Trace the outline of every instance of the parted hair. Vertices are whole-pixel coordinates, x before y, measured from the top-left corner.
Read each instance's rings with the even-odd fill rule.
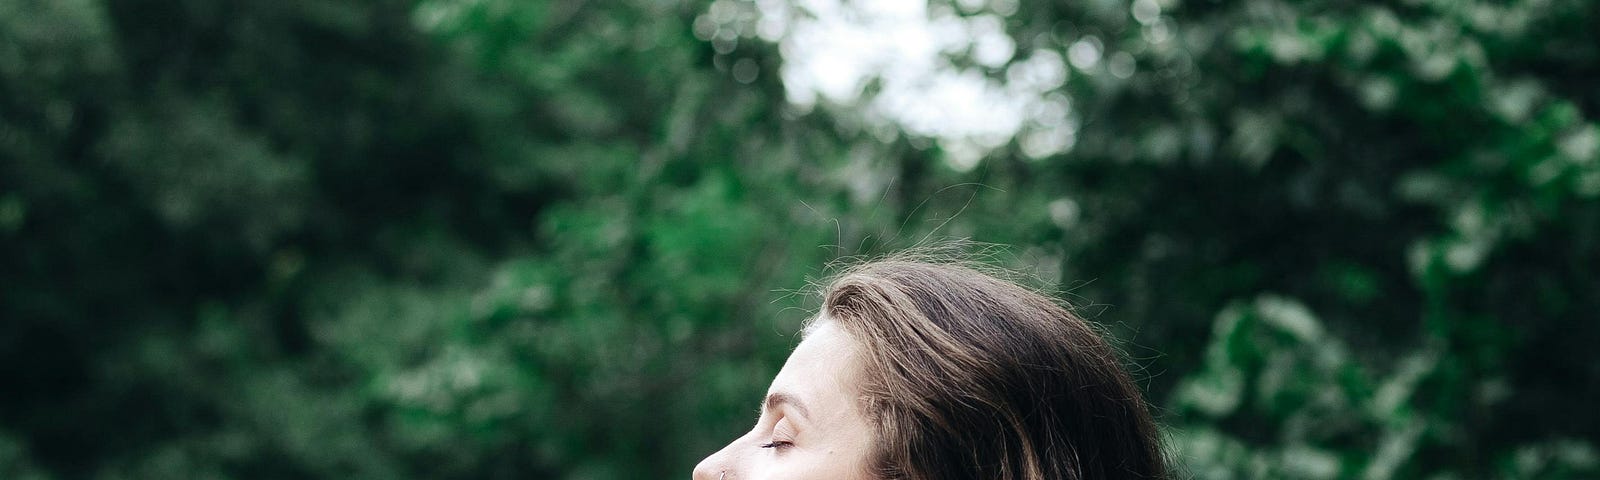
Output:
[[[850,267],[823,284],[821,320],[834,322],[863,344],[860,403],[877,436],[869,471],[875,478],[914,480],[1050,480],[1166,478],[1158,432],[1140,392],[1116,353],[1090,324],[1044,295],[963,264],[891,257]]]

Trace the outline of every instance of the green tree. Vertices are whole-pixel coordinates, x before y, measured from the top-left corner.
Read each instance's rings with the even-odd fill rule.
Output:
[[[1053,155],[1028,147],[1029,128],[969,170],[950,167],[958,153],[912,130],[884,130],[853,103],[802,111],[787,103],[779,48],[757,35],[758,4],[743,2],[294,1],[0,0],[0,386],[0,476],[7,478],[676,478],[742,428],[814,302],[804,290],[828,262],[955,236],[1012,246],[991,260],[1032,273],[1118,337],[1168,424],[1177,462],[1200,477],[1583,477],[1596,475],[1596,322],[1600,168],[1595,5],[1575,0],[1369,4],[1266,1],[1179,4],[1168,0],[934,4],[935,14],[1002,16],[1018,51],[998,68],[957,53],[949,63],[1006,82],[1008,70],[1045,51],[1069,60],[1069,79],[1049,98],[1068,99],[1074,143]]]

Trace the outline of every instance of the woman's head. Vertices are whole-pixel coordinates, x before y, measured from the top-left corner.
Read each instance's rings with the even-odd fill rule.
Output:
[[[1155,428],[1138,391],[1110,348],[1087,323],[1040,294],[963,266],[894,259],[865,264],[842,273],[825,287],[822,309],[807,327],[805,338],[775,380],[756,428],[703,462],[696,470],[697,479],[792,478],[853,478],[934,480],[1156,478],[1164,475]],[[826,408],[794,408],[804,402],[827,404]]]

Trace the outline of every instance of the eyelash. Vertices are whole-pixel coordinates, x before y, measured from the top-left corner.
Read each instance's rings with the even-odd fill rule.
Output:
[[[766,444],[760,445],[761,448],[770,448],[777,449],[781,450],[793,446],[793,442],[783,441],[774,441]]]

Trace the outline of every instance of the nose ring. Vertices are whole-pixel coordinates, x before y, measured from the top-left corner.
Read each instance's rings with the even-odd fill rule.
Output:
[[[726,471],[722,471],[719,475],[718,480],[722,480],[724,479],[726,475]]]

